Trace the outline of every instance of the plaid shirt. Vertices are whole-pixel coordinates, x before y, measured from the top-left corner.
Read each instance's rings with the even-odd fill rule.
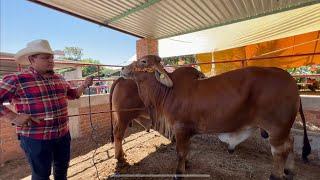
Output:
[[[78,98],[76,89],[72,89],[67,81],[65,81],[63,77],[57,74],[53,74],[50,78],[45,78],[38,73],[32,68],[27,69],[29,70],[15,74],[5,76],[1,82],[0,80],[0,117],[9,112],[10,110],[2,104],[3,102],[8,101],[15,106],[17,113],[23,113],[28,114],[32,117],[40,120],[40,123],[32,122],[30,126],[17,126],[17,134],[35,139],[40,139],[44,140],[49,139],[54,139],[63,136],[69,132],[68,122],[67,99],[74,99]]]

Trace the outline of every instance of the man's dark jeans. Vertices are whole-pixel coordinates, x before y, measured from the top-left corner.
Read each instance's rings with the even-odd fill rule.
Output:
[[[51,173],[51,167],[53,164],[54,178],[56,180],[63,180],[67,179],[67,170],[69,165],[70,155],[70,142],[71,140],[69,132],[66,136],[57,139],[47,140],[39,140],[28,138],[29,137],[20,136],[20,144],[25,153],[27,157],[32,170],[32,180],[48,180]]]

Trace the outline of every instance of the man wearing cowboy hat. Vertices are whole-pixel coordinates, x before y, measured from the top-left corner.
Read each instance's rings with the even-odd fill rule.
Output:
[[[68,126],[67,99],[75,99],[80,97],[86,87],[92,85],[92,78],[87,78],[80,87],[74,89],[66,82],[62,76],[55,74],[53,70],[54,67],[53,52],[47,40],[36,40],[27,44],[27,47],[21,50],[15,55],[15,59],[18,64],[26,65],[30,65],[29,69],[18,73],[5,76],[0,83],[0,117],[6,119],[16,125],[17,133],[20,140],[20,144],[25,153],[31,167],[33,180],[48,179],[51,173],[51,166],[53,163],[54,179],[67,179],[67,170],[69,165],[70,155],[70,135]],[[16,112],[14,112],[2,105],[4,101],[8,101],[15,106]]]

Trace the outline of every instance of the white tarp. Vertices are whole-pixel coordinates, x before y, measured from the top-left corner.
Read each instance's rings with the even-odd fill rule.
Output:
[[[159,55],[162,57],[166,57],[202,53],[223,50],[261,42],[273,40],[296,35],[314,31],[320,30],[320,4],[316,4],[310,6],[283,12],[262,17],[241,22],[205,30],[187,34],[159,40]]]

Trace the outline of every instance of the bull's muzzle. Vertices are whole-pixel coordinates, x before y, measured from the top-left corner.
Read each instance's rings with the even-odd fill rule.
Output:
[[[126,79],[131,79],[132,77],[132,71],[130,70],[130,66],[125,66],[124,68],[123,66],[120,72],[120,76]]]

